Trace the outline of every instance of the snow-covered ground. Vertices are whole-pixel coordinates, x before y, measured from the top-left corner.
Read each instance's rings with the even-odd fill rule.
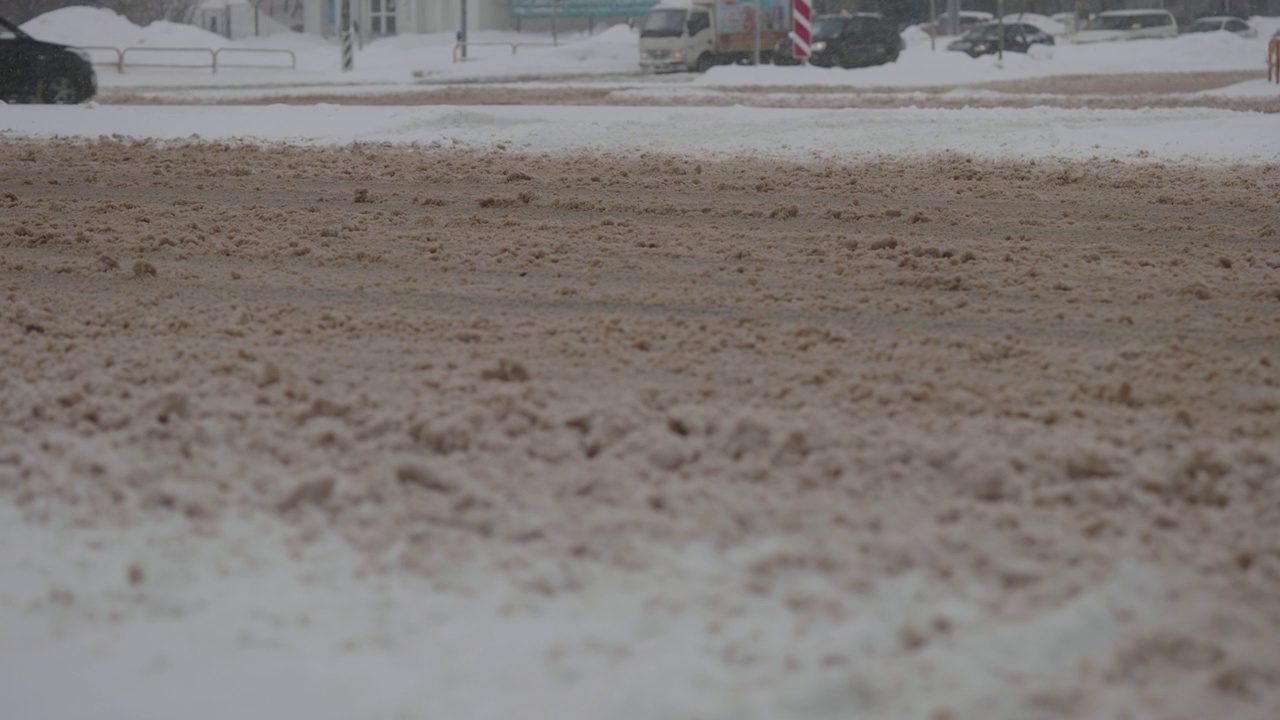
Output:
[[[114,135],[166,138],[231,138],[327,144],[354,141],[482,146],[502,142],[527,150],[592,149],[725,153],[750,152],[799,157],[888,153],[927,154],[947,150],[984,155],[1087,157],[1103,155],[1230,161],[1266,161],[1280,155],[1275,116],[1204,109],[1095,110],[1091,109],[848,110],[662,107],[441,106],[393,107],[285,106],[247,107],[91,105],[83,108],[13,107],[0,116],[0,132],[35,136]],[[928,36],[913,28],[904,33],[909,46],[896,64],[848,71],[805,67],[716,67],[704,75],[643,76],[638,73],[636,33],[625,26],[563,38],[559,47],[546,47],[550,37],[512,33],[473,33],[474,42],[526,43],[513,56],[508,45],[473,46],[469,61],[454,63],[452,36],[403,36],[372,42],[357,54],[354,72],[342,73],[336,43],[290,33],[236,43],[194,27],[160,22],[141,29],[107,10],[74,8],[49,13],[23,26],[36,37],[83,46],[288,48],[297,55],[297,70],[223,68],[215,75],[209,69],[99,66],[102,93],[128,92],[194,99],[437,88],[439,83],[475,81],[510,82],[518,76],[543,86],[612,85],[633,97],[667,99],[673,95],[719,93],[747,86],[770,86],[780,91],[813,85],[847,86],[852,93],[886,86],[919,87],[1058,75],[1256,70],[1260,78],[1212,92],[1233,96],[1278,96],[1280,87],[1265,78],[1266,41],[1280,18],[1253,18],[1261,39],[1247,40],[1225,33],[1192,35],[1173,39],[1074,46],[1067,42],[1026,55],[1008,53],[1002,63],[992,56],[975,59],[945,50],[945,37],[933,51]],[[278,63],[279,55],[262,55],[261,62]],[[959,87],[955,95],[986,92]]]
[[[250,514],[188,538],[186,523],[76,527],[76,517],[51,511],[46,525],[28,525],[7,505],[0,512],[0,708],[5,719],[274,717],[587,718],[730,717],[738,697],[743,717],[846,717],[857,687],[790,698],[783,687],[764,710],[746,700],[766,675],[729,675],[698,641],[703,616],[649,613],[650,588],[628,586],[626,576],[598,584],[610,591],[536,602],[492,579],[458,577],[449,593],[414,575],[369,573],[362,557],[335,539],[289,549],[292,529]],[[1087,109],[838,110],[664,107],[453,107],[125,105],[91,103],[78,107],[13,106],[0,108],[0,138],[120,136],[169,140],[245,139],[251,141],[326,144],[362,142],[509,148],[539,152],[588,149],[621,153],[650,150],[692,154],[756,154],[793,159],[955,152],[994,157],[1135,158],[1192,162],[1274,162],[1280,155],[1280,120],[1274,115],[1206,109],[1091,110]],[[880,87],[920,87],[1063,75],[1256,70],[1259,78],[1214,92],[1239,96],[1277,96],[1280,86],[1266,82],[1266,43],[1280,18],[1254,18],[1256,41],[1223,34],[1082,46],[1066,42],[1025,55],[970,59],[909,29],[907,51],[892,65],[848,71],[798,67],[717,67],[706,74],[648,78],[637,73],[637,35],[625,25],[587,35],[563,35],[557,48],[544,35],[476,31],[467,62],[453,62],[453,35],[404,36],[372,42],[357,54],[354,72],[341,72],[335,42],[289,34],[233,43],[197,28],[162,22],[141,29],[106,10],[75,7],[47,14],[22,26],[37,38],[83,46],[285,48],[296,53],[297,69],[99,68],[101,91],[193,99],[327,92],[381,92],[467,82],[617,85],[620,91],[666,94],[719,92],[724,87],[830,85],[857,92]],[[1060,650],[1052,659],[1019,656],[1008,636],[974,651],[983,662],[1045,671],[1087,660],[1110,629],[1096,609],[1124,601],[1140,614],[1158,611],[1164,580],[1140,568],[1127,568],[1068,606],[1020,629]],[[816,632],[801,641],[779,629],[788,615],[780,603],[743,599],[748,622],[736,625],[746,648],[822,657],[830,648],[888,644],[880,623],[845,623],[834,636]],[[703,576],[705,585],[663,587],[664,601],[698,605],[717,576],[777,548],[755,547],[713,562],[697,550],[655,564],[679,569],[673,577]],[[916,578],[906,575],[866,596],[865,616],[879,619],[912,613]],[[962,652],[940,660],[935,683],[955,699],[979,691],[987,669],[954,661]],[[906,698],[895,698],[883,716],[916,717],[926,711]],[[76,462],[90,462],[105,451],[68,435]],[[959,604],[947,610],[958,619],[977,611]],[[819,671],[806,693],[829,682]]]

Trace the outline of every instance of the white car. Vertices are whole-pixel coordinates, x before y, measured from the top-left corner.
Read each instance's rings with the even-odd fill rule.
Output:
[[[1229,16],[1213,16],[1196,19],[1187,30],[1188,33],[1209,32],[1223,31],[1232,33],[1241,37],[1251,39],[1257,37],[1257,31],[1241,18]]]
[[[1117,10],[1098,13],[1085,27],[1074,34],[1071,39],[1073,43],[1087,43],[1107,41],[1155,38],[1172,38],[1178,36],[1177,22],[1168,10]]]

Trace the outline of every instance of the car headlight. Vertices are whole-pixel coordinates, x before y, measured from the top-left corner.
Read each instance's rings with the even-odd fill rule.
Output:
[[[684,51],[673,51],[671,54],[671,58],[676,61],[684,61]]]
[[[67,49],[72,53],[87,63],[92,65],[92,59],[89,53],[85,50],[73,47]]]
[[[649,59],[650,55],[649,51],[645,50],[641,50],[640,53],[640,57],[642,60],[645,59]]]
[[[988,45],[985,43],[976,44],[972,47],[973,51],[980,53],[985,53],[988,49]]]
[[[824,52],[828,44],[824,41],[819,41],[811,44],[811,51],[816,53],[817,52]]]

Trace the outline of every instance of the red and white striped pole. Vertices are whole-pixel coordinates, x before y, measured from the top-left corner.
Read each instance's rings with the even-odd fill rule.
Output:
[[[793,0],[793,33],[794,37],[793,48],[793,57],[799,59],[807,58],[810,54],[811,34],[811,7],[810,0]]]

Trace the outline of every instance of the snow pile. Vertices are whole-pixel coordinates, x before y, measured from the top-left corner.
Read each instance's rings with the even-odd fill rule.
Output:
[[[121,49],[132,46],[219,48],[233,45],[225,37],[188,24],[159,21],[140,27],[112,10],[82,6],[64,8],[46,13],[22,25],[23,30],[37,39],[75,46],[107,46]]]

